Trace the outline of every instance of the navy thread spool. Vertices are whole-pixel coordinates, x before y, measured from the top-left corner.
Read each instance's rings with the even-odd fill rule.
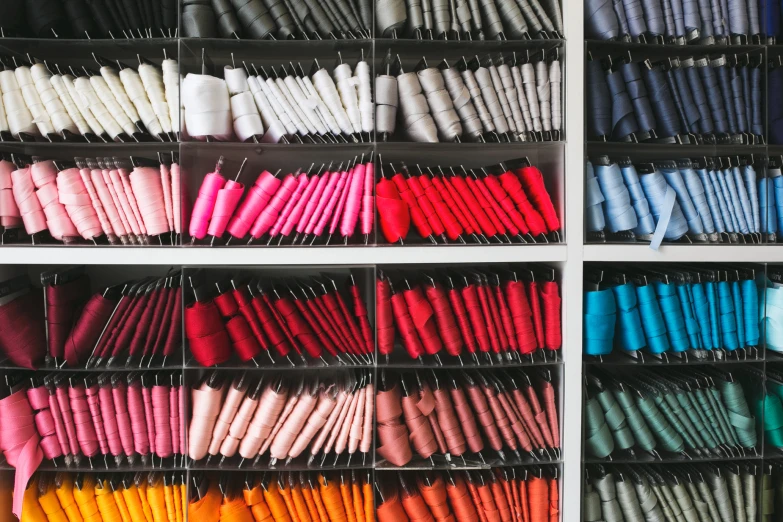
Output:
[[[768,71],[768,78],[769,88],[768,92],[769,100],[768,116],[769,120],[769,144],[783,144],[783,67],[778,66],[773,68]],[[750,76],[750,70],[747,75]]]
[[[684,111],[683,119],[683,123],[687,131],[696,134],[700,134],[700,123],[701,117],[697,106],[693,98],[685,71],[680,65],[680,61],[676,58],[671,60],[672,64],[670,73],[673,77]]]
[[[744,88],[742,76],[735,67],[729,67],[728,71],[734,107],[737,119],[737,132],[744,134],[749,134],[749,128],[745,100]]]
[[[619,34],[619,24],[612,4],[612,0],[585,0],[585,27],[588,38],[603,40],[613,40],[618,38]]]
[[[648,30],[651,36],[656,37],[664,36],[666,32],[666,25],[664,19],[664,15],[660,0],[642,0],[642,4],[647,25]]]
[[[701,30],[702,24],[699,5],[697,0],[682,0],[683,12],[683,19],[686,33],[685,34],[686,41],[690,42],[698,39],[702,34]]]
[[[783,231],[783,177],[780,168],[775,169],[769,168],[768,173],[769,177],[773,179],[774,194],[774,198],[773,200],[777,210],[778,226],[778,231]]]
[[[750,98],[752,102],[753,113],[752,124],[752,133],[761,138],[764,134],[762,113],[763,111],[761,95],[762,87],[761,88],[762,79],[760,67],[752,66],[747,66],[751,68],[750,72],[751,76],[751,94]]]
[[[654,137],[657,125],[652,107],[651,107],[646,87],[642,79],[638,63],[629,61],[620,65],[620,69],[622,74],[629,97],[633,105],[635,115],[640,129]]]
[[[619,35],[621,38],[625,38],[626,36],[630,35],[630,31],[628,22],[626,14],[622,0],[613,0],[613,8],[615,12],[615,15],[618,21]]]
[[[674,28],[675,38],[679,41],[684,41],[687,32],[685,26],[683,8],[680,0],[667,0],[671,2],[671,6]]]
[[[693,58],[680,61],[680,65],[684,72],[688,82],[695,106],[699,113],[699,128],[702,135],[712,135],[714,132],[714,123],[707,98],[702,81],[696,68]]]
[[[642,69],[642,74],[649,94],[649,98],[656,101],[653,107],[658,125],[656,130],[659,138],[671,138],[676,141],[682,132],[679,117],[667,83],[661,70],[660,66],[653,66],[650,64]]]
[[[710,0],[698,0],[698,6],[700,18],[700,42],[705,43],[712,43],[714,39],[713,15]]]
[[[674,103],[680,123],[683,129],[686,133],[690,134],[692,131],[688,123],[688,118],[685,111],[684,104],[679,94],[679,91],[671,67],[664,67],[662,70]]]
[[[612,130],[611,135],[613,139],[625,141],[636,141],[636,134],[640,131],[631,100],[628,94],[622,74],[619,70],[611,70],[607,72],[606,81],[611,95],[612,117]]]
[[[726,112],[721,97],[716,95],[721,92],[715,72],[710,66],[709,61],[705,58],[695,60],[695,67],[699,74],[702,81],[705,93],[709,93],[706,97],[714,122],[715,132],[725,134],[729,133],[727,117]]]
[[[641,0],[624,0],[623,2],[630,35],[633,39],[638,40],[648,31],[646,22],[644,16],[644,12]]]
[[[769,41],[777,37],[780,32],[780,19],[781,15],[779,3],[774,0],[760,0],[760,17],[762,21],[762,31]]]
[[[612,126],[612,105],[610,92],[606,80],[606,76],[600,62],[596,60],[588,60],[586,64],[587,84],[588,128],[593,138],[601,139],[605,141],[611,134]]]
[[[667,41],[674,41],[676,38],[676,32],[674,20],[671,3],[672,0],[661,0],[661,3],[663,12],[664,24],[665,30],[664,35]]]
[[[732,134],[738,133],[737,119],[734,104],[727,66],[727,62],[724,55],[716,59],[710,61],[710,66],[715,70],[720,90],[720,94],[722,98],[727,117],[727,124],[729,132]]]

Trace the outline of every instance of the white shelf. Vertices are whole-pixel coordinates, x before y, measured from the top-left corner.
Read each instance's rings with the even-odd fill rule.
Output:
[[[735,262],[753,262],[766,263],[783,262],[783,245],[662,245],[658,251],[652,249],[647,245],[602,244],[592,244],[583,246],[583,260],[587,262]]]
[[[118,247],[0,247],[0,265],[55,263],[59,264],[116,265],[347,265],[383,264],[455,263],[562,262],[566,261],[566,245],[558,244],[530,246],[521,245],[505,246],[417,246],[395,247],[384,246],[372,247],[340,246],[317,248],[276,247],[262,248],[156,247],[150,248]]]

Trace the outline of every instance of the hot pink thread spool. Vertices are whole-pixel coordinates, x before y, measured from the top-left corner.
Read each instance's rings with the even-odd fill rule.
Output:
[[[263,171],[248,192],[247,196],[234,214],[227,229],[233,238],[241,239],[245,237],[252,226],[264,208],[277,191],[283,182],[276,177],[280,170],[274,175],[267,171]]]
[[[340,232],[346,239],[353,235],[360,212],[362,201],[362,193],[366,169],[365,164],[358,163],[351,175],[348,197],[346,201],[345,207],[340,226]]]
[[[182,229],[181,224],[182,218],[181,211],[182,213],[181,196],[180,173],[180,167],[177,163],[173,163],[171,167],[171,194],[173,211],[174,229],[177,234],[182,234]]]
[[[79,234],[72,222],[64,206],[60,202],[56,183],[57,175],[57,169],[53,161],[42,161],[33,164],[30,168],[31,178],[33,183],[37,189],[36,195],[41,205],[47,221],[47,226],[52,237],[59,240],[69,237],[77,237]]]
[[[329,220],[342,197],[342,195],[347,177],[347,173],[343,171],[341,172],[334,172],[333,175],[336,179],[335,185],[328,201],[314,228],[313,227],[312,233],[317,237],[321,236],[326,228],[326,226],[329,222]],[[327,193],[329,189],[327,186]]]
[[[334,213],[329,229],[329,237],[327,240],[327,244],[331,240],[331,236],[336,232],[337,227],[340,222],[349,194],[352,177],[355,167],[346,173],[345,182],[343,186],[339,201]]]
[[[365,166],[364,188],[362,201],[361,224],[361,231],[365,238],[365,244],[368,244],[369,236],[373,230],[373,222],[375,213],[374,188],[375,184],[374,165],[371,159]]]
[[[323,197],[331,174],[327,172],[317,178],[319,179],[312,181],[317,181],[316,187],[305,207],[296,227],[297,231],[297,235],[301,233],[305,232],[307,225],[312,218]]]
[[[317,179],[311,180],[308,178],[307,174],[300,174],[297,178],[297,185],[291,196],[288,200],[277,218],[273,227],[269,232],[270,238],[277,236],[281,231],[285,224],[292,214],[294,209],[309,186],[317,184]],[[283,236],[281,236],[280,241],[282,241]]]
[[[57,185],[60,203],[64,205],[67,212],[78,232],[84,239],[93,239],[101,235],[102,231],[101,225],[81,176],[79,169],[70,168],[60,172],[57,177]]]
[[[312,178],[310,178],[304,192],[291,213],[287,218],[280,232],[284,237],[288,237],[302,217],[310,201],[317,196],[316,194],[319,182],[318,173]],[[293,240],[296,241],[296,236]]]
[[[13,171],[11,175],[13,195],[19,210],[26,232],[31,235],[47,229],[46,219],[40,202],[37,197],[35,191],[35,186],[32,180],[30,168],[27,167]]]
[[[257,239],[264,235],[274,224],[278,216],[293,193],[298,183],[297,176],[289,173],[284,179],[279,189],[270,200],[268,205],[262,210],[250,231],[252,239]]]
[[[300,230],[300,226],[297,227],[297,233],[303,233],[306,235],[304,241],[315,230],[316,226],[321,219],[330,201],[334,196],[335,191],[340,175],[338,171],[324,173],[323,177],[328,178],[316,206],[309,219]],[[300,220],[300,225],[302,224]]]
[[[161,162],[160,168],[161,182],[163,190],[166,215],[167,221],[169,225],[169,230],[174,231],[173,205],[172,198],[172,190],[170,168]]]
[[[234,213],[244,192],[244,185],[238,182],[247,161],[245,157],[234,180],[228,180],[223,187],[218,192],[207,232],[213,239],[221,237],[225,231],[231,217]]]
[[[13,194],[12,186],[12,173],[15,169],[14,164],[3,159],[0,163],[0,225],[9,228],[17,228],[23,225],[21,215]]]
[[[193,206],[189,228],[192,244],[196,239],[201,240],[206,236],[208,228],[209,220],[213,212],[219,191],[224,187],[226,181],[221,172],[224,161],[223,155],[219,159],[214,171],[206,175],[199,190],[197,198]]]

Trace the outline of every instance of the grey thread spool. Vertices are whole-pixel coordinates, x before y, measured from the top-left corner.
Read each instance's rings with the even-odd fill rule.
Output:
[[[480,4],[483,15],[483,18],[486,22],[486,32],[489,37],[494,39],[495,38],[505,39],[505,30],[496,4],[494,0],[478,0]]]
[[[498,0],[498,10],[504,22],[504,26],[509,36],[515,39],[525,39],[529,29],[520,9],[514,0]]]
[[[184,35],[188,37],[203,38],[210,38],[216,36],[215,15],[213,10],[207,3],[184,0],[181,16],[182,20],[182,30]]]
[[[537,94],[536,79],[536,74],[533,65],[529,63],[525,63],[520,68],[527,101],[530,109],[533,126],[535,132],[542,132],[541,113]]]
[[[474,104],[471,99],[470,93],[458,71],[454,68],[451,68],[446,65],[441,70],[445,84],[453,103],[455,109],[460,118],[463,128],[463,133],[471,137],[476,141],[482,140],[482,131],[483,127]]]
[[[329,35],[334,36],[335,31],[335,27],[317,0],[304,0],[317,27],[318,34]]]
[[[283,0],[263,0],[269,12],[269,13],[277,27],[277,38],[280,39],[285,40],[294,34],[294,22]]]
[[[435,37],[439,37],[445,34],[447,39],[448,32],[451,30],[451,13],[449,0],[431,0],[432,8],[432,12],[434,20],[434,25],[433,30]]]
[[[416,72],[400,73],[397,78],[400,104],[407,134],[413,141],[434,143],[438,142],[437,128],[430,112],[426,98],[422,92],[422,88]]]
[[[529,27],[530,33],[537,34],[542,31],[543,27],[529,1],[527,0],[515,0],[518,6]]]
[[[382,36],[387,38],[390,37],[405,25],[407,17],[404,0],[376,0],[376,20]]]
[[[617,499],[623,513],[625,520],[631,522],[642,522],[645,520],[634,487],[629,480],[617,480],[615,484]],[[623,479],[622,474],[617,477]]]
[[[747,471],[742,473],[742,479],[743,495],[745,499],[745,504],[746,518],[748,522],[756,522],[757,516],[756,517],[757,509],[756,485],[757,481],[755,475]]]
[[[517,94],[519,103],[526,129],[530,132],[534,131],[533,121],[527,99],[525,95],[525,90],[519,65],[513,65],[511,69],[512,76]]]
[[[732,506],[734,511],[734,518],[735,522],[747,522],[745,508],[745,502],[742,481],[739,473],[734,473],[732,469],[726,473],[726,474]]]
[[[350,29],[346,21],[342,15],[339,9],[334,0],[322,0],[325,7],[329,12],[333,22],[339,27],[341,32],[345,35]]]
[[[445,82],[440,70],[434,67],[431,67],[418,72],[419,81],[426,96],[431,113],[437,126],[440,139],[446,141],[453,141],[458,140],[462,135],[462,126],[459,119],[450,96],[445,86]]]
[[[336,9],[337,13],[344,22],[348,31],[352,31],[358,33],[360,29],[360,25],[358,19],[354,15],[351,9],[347,4],[348,0],[331,0]]]
[[[455,14],[462,33],[470,37],[471,28],[473,21],[473,16],[467,0],[455,0]]]
[[[383,139],[385,142],[386,137],[394,134],[396,127],[397,110],[399,105],[399,96],[398,91],[397,78],[387,74],[377,76],[375,84],[376,114],[376,132],[383,134]]]
[[[703,501],[695,484],[689,480],[684,483],[694,506],[698,514],[700,520],[709,520],[709,511],[707,503]]]
[[[695,509],[692,501],[686,489],[681,482],[679,482],[672,487],[672,492],[687,522],[700,522],[697,511]]]
[[[519,101],[519,97],[517,92],[509,65],[503,63],[496,67],[512,114],[515,125],[518,134],[522,134],[527,130],[523,115]]]
[[[408,19],[408,26],[409,32],[415,34],[417,39],[422,39],[422,29],[424,25],[424,19],[421,0],[406,0]]]
[[[552,125],[552,131],[561,131],[562,127],[562,115],[561,92],[562,74],[560,65],[560,61],[556,59],[551,62],[549,66],[549,80],[551,97],[550,101],[551,105]]]
[[[533,11],[537,17],[544,30],[550,33],[554,32],[556,28],[553,22],[541,4],[540,0],[528,0]]]
[[[716,505],[709,487],[701,475],[700,480],[695,484],[698,490],[701,498],[707,506],[710,519],[713,520],[720,520],[720,516]]]
[[[591,484],[587,483],[584,487],[583,514],[583,522],[599,522],[602,520],[601,501],[599,494],[596,492]]]
[[[242,34],[241,26],[233,9],[229,0],[211,0],[213,10],[217,18],[217,29],[219,34],[224,38],[233,37],[241,38]]]
[[[422,0],[422,7],[424,19],[424,27],[430,39],[433,39],[433,34],[432,34],[434,26],[433,15],[433,0]]]
[[[481,17],[481,12],[479,4],[479,0],[468,0],[468,3],[471,14],[471,21],[472,29],[476,32],[476,36],[481,40],[484,40],[482,20]]]
[[[470,94],[477,113],[484,129],[484,133],[491,133],[496,131],[494,123],[481,93],[481,90],[473,72],[468,66],[460,73],[464,83]]]
[[[371,31],[373,26],[372,11],[372,5],[371,0],[358,0],[359,7],[359,11],[361,18],[363,24],[368,33],[368,37],[372,37]]]
[[[545,61],[536,62],[536,89],[540,107],[541,121],[543,131],[548,132],[552,130],[552,120],[550,98],[551,100],[551,90],[548,77],[548,67]]]
[[[458,41],[460,39],[459,34],[459,30],[460,28],[456,10],[456,0],[449,0],[449,4],[451,24],[450,31],[457,36]]]
[[[484,67],[478,67],[474,73],[477,82],[481,89],[481,93],[492,119],[493,124],[497,132],[501,134],[505,134],[509,132],[508,122],[503,112],[497,92],[493,84],[489,70]]]
[[[289,4],[293,8],[293,12],[296,16],[303,27],[303,32],[307,38],[312,34],[317,33],[318,29],[318,25],[315,18],[306,2],[303,0],[289,0]]]
[[[518,130],[505,92],[503,88],[503,84],[496,66],[494,64],[490,58],[487,68],[489,72],[493,87],[495,90],[502,110],[510,131],[515,136],[524,131],[524,129]]]
[[[612,473],[608,473],[603,477],[592,480],[593,485],[598,492],[601,500],[601,507],[605,522],[623,522],[624,520],[622,511],[619,503],[617,499],[616,488],[614,477]]]
[[[659,499],[653,491],[648,481],[645,477],[640,475],[634,482],[634,486],[636,490],[637,498],[645,519],[648,522],[665,522],[666,519],[662,510]]]
[[[261,0],[231,0],[232,5],[237,15],[239,21],[249,37],[257,39],[263,39],[270,35],[276,28],[275,24],[266,7]]]

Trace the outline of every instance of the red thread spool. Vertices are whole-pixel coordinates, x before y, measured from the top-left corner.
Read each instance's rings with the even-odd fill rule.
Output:
[[[185,335],[189,342],[190,348],[197,362],[203,366],[211,366],[227,362],[231,355],[231,342],[226,331],[220,314],[213,301],[203,303],[196,302],[186,307],[184,315],[185,323]]]
[[[429,237],[433,232],[432,228],[428,222],[427,218],[417,203],[417,199],[413,192],[409,188],[408,183],[403,175],[398,173],[393,176],[392,180],[397,188],[401,199],[406,202],[410,213],[410,217],[419,234],[423,238]]]
[[[440,235],[445,232],[445,228],[433,205],[428,198],[418,176],[409,176],[407,179],[407,185],[415,197],[418,205],[428,222],[432,230],[436,235]]]
[[[528,299],[532,314],[534,330],[536,341],[536,346],[540,349],[544,347],[544,333],[543,318],[540,299],[539,301],[539,287],[537,281],[531,281],[526,283],[526,287]]]
[[[354,284],[350,284],[348,288],[352,297],[354,314],[358,321],[365,347],[364,353],[371,354],[374,350],[374,337],[368,316],[368,312],[358,286]]]
[[[541,391],[544,403],[549,429],[552,439],[549,443],[551,447],[558,448],[560,447],[560,439],[559,422],[556,404],[555,391],[552,383],[544,380]]]
[[[484,234],[488,236],[493,236],[497,234],[497,230],[490,219],[485,212],[474,195],[473,191],[469,186],[465,179],[456,175],[447,179],[452,184],[460,197],[465,203],[469,212],[475,219],[479,230]]]
[[[524,218],[525,222],[529,228],[531,234],[535,236],[546,233],[546,224],[543,217],[533,206],[526,194],[518,178],[514,173],[507,171],[499,176],[502,187],[514,202]]]
[[[110,317],[115,307],[115,303],[107,299],[101,294],[95,294],[86,304],[78,320],[65,343],[64,350],[64,356],[69,366],[74,367],[83,363],[90,354]]]
[[[550,350],[557,350],[561,348],[562,344],[561,307],[562,301],[559,295],[559,286],[557,282],[551,281],[545,281],[541,285],[539,294],[543,302],[545,341],[545,347]]]
[[[438,334],[434,311],[422,292],[420,286],[416,286],[403,292],[408,308],[409,313],[417,330],[420,339],[425,351],[429,355],[435,355],[444,347]]]
[[[250,327],[246,319],[241,315],[235,315],[226,322],[225,327],[234,349],[241,360],[246,362],[261,354],[261,348]]]
[[[163,292],[162,287],[156,286],[150,293],[147,303],[142,312],[138,322],[132,328],[133,332],[133,336],[130,343],[129,354],[132,358],[143,355],[143,349],[145,342],[147,333],[150,329],[153,319],[154,313],[160,302]],[[158,285],[162,284],[159,281]]]
[[[532,312],[525,293],[524,284],[518,281],[510,281],[505,284],[505,291],[515,330],[521,354],[528,354],[534,352],[537,347],[532,320]]]
[[[480,289],[486,297],[491,320],[497,339],[499,351],[505,351],[508,347],[508,342],[505,334],[500,316],[498,307],[491,288],[487,285],[481,285]]]
[[[379,353],[383,355],[390,355],[394,347],[394,338],[395,334],[394,325],[394,316],[392,311],[391,298],[391,288],[388,280],[378,279],[376,283],[376,325]]]
[[[156,348],[162,344],[162,339],[166,336],[168,328],[163,327],[163,320],[170,317],[170,309],[174,300],[174,289],[167,286],[168,279],[164,279],[164,286],[161,290],[161,296],[153,313],[148,335],[144,343],[143,356],[157,355]]]
[[[516,222],[510,218],[508,214],[488,187],[485,179],[476,179],[476,184],[479,188],[484,198],[489,202],[490,206],[503,225],[512,235],[516,235],[520,233],[520,228],[516,226]]]
[[[497,230],[498,233],[502,234],[506,234],[506,228],[496,213],[488,198],[486,197],[484,192],[485,188],[478,181],[471,177],[466,177],[465,179],[466,183],[479,205],[483,210],[492,224],[493,228]]]
[[[491,448],[496,451],[500,451],[503,447],[503,441],[491,410],[485,397],[480,387],[476,385],[467,385],[466,390],[475,414],[476,418],[484,433]]]
[[[363,337],[354,318],[349,311],[346,303],[341,293],[335,289],[332,293],[333,293],[338,304],[341,313],[345,320],[353,344],[359,353],[363,351],[360,346],[363,346]]]
[[[253,296],[251,304],[259,319],[261,325],[271,344],[275,349],[278,354],[284,357],[287,356],[291,349],[288,339],[282,330],[277,321],[266,300],[260,296]]]
[[[436,177],[432,177],[432,183],[439,195],[443,200],[447,208],[451,210],[456,218],[467,234],[471,234],[475,233],[475,227],[471,224],[471,220],[466,216],[467,208],[462,201],[456,194],[450,184],[446,183],[440,178]]]
[[[300,342],[305,351],[313,358],[320,358],[323,352],[323,347],[313,331],[307,323],[298,312],[294,304],[288,298],[282,297],[274,301],[275,308],[290,329],[292,335],[296,340]]]
[[[424,349],[418,335],[416,327],[406,305],[405,298],[402,294],[397,293],[392,295],[390,300],[395,322],[403,341],[403,343],[410,357],[414,359],[418,358],[424,353]]]
[[[170,311],[170,327],[167,333],[163,349],[163,355],[166,357],[173,355],[176,349],[180,346],[182,338],[182,322],[181,318],[182,294],[182,288],[179,287],[174,290],[174,303]]]
[[[498,306],[502,327],[508,347],[515,352],[519,350],[519,345],[517,341],[510,310],[506,301],[505,295],[499,285],[497,285],[492,287],[493,294]]]
[[[542,216],[550,233],[560,229],[560,222],[550,195],[546,189],[542,173],[537,167],[531,166],[516,170],[517,175],[533,203]]]
[[[425,289],[426,295],[433,310],[437,321],[438,331],[444,347],[451,356],[458,356],[462,353],[463,341],[453,313],[444,289],[440,284],[435,283],[432,285],[427,285]]]
[[[451,288],[448,293],[449,300],[453,310],[454,316],[466,348],[470,354],[475,354],[478,348],[477,341],[473,334],[472,330],[470,317],[467,311],[460,291],[456,288]]]
[[[483,450],[484,446],[483,440],[479,431],[473,412],[470,407],[464,391],[461,387],[450,387],[450,392],[452,403],[460,424],[468,448],[472,453],[477,453]]]
[[[411,218],[408,206],[402,199],[396,185],[390,180],[384,178],[376,185],[376,203],[382,232],[388,243],[395,243],[402,239],[406,239],[410,228]]]
[[[513,200],[505,190],[497,177],[493,175],[487,175],[482,181],[495,199],[521,233],[526,235],[530,230],[521,212],[517,209]]]
[[[323,327],[323,324],[316,318],[308,304],[302,300],[295,298],[293,302],[301,315],[305,320],[312,330],[317,339],[323,344],[324,348],[328,352],[333,356],[337,354],[337,349],[331,338],[326,332]]]
[[[490,337],[481,304],[479,298],[479,292],[476,285],[471,284],[465,287],[462,291],[462,297],[471,323],[472,331],[481,352],[488,353],[491,349]]]
[[[257,316],[253,306],[253,300],[249,294],[247,289],[242,287],[233,289],[232,295],[238,306],[238,310],[246,320],[256,339],[257,339],[263,350],[269,351],[269,341],[262,327],[258,316]]]
[[[429,201],[431,202],[443,224],[447,236],[450,240],[454,241],[463,233],[463,229],[456,217],[449,207],[445,204],[443,199],[438,191],[433,184],[427,175],[420,175],[419,180]]]
[[[357,346],[359,345],[353,341],[351,332],[336,296],[334,292],[328,292],[320,297],[321,303],[323,304],[327,317],[330,317],[336,326],[336,330],[341,337],[346,349],[353,353],[358,353]]]
[[[324,332],[334,347],[335,347],[342,353],[346,353],[346,348],[332,324],[327,318],[323,311],[314,298],[306,300],[305,305],[308,311],[319,325],[321,330]]]

